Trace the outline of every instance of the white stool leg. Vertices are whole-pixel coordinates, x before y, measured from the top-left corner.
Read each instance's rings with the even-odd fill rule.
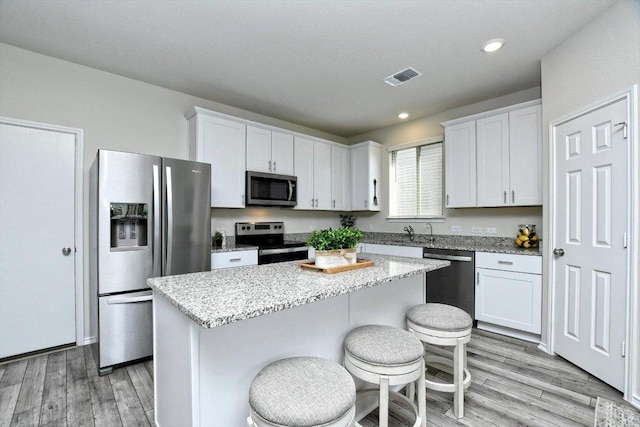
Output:
[[[388,427],[389,398],[389,378],[385,376],[380,376],[380,384],[379,407],[379,427]]]
[[[418,411],[421,418],[421,427],[426,427],[426,394],[425,375],[425,371],[424,360],[423,365],[421,369],[421,373],[420,377],[417,382],[418,394]],[[413,382],[410,384],[413,386]]]
[[[462,341],[462,338],[459,338],[454,349],[454,389],[455,387],[454,396],[454,413],[457,418],[464,418],[464,389],[463,385],[464,375],[465,354],[464,353],[465,347]]]

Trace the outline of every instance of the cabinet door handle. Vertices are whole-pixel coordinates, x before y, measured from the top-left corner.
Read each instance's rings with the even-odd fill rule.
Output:
[[[270,159],[268,162],[268,170],[271,171],[272,169],[272,162]]]
[[[273,171],[276,172],[276,161],[273,161]]]
[[[515,190],[512,190],[512,203],[515,203]]]
[[[332,205],[333,209],[334,208],[336,207],[336,203],[335,200],[333,200]]]
[[[317,209],[318,205],[318,200],[316,197],[315,202],[315,206]]]
[[[479,286],[480,282],[480,276],[479,272],[476,272],[476,286]]]
[[[504,261],[500,260],[499,259],[498,264],[509,265],[513,265],[513,262],[509,261]]]
[[[446,197],[446,204],[448,207],[449,203],[449,194],[447,194]]]
[[[507,192],[506,189],[503,193],[503,199],[505,205],[507,202]]]
[[[312,197],[311,202],[311,206],[314,207],[315,207],[315,201]]]
[[[241,261],[241,258],[232,258],[228,261],[233,262],[237,262]]]

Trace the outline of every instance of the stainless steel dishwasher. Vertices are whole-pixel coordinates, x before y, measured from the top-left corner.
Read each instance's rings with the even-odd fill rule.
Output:
[[[426,292],[426,303],[442,303],[452,305],[460,308],[467,312],[475,322],[475,252],[471,251],[427,248],[423,248],[423,258],[445,260],[451,261],[451,266],[433,271],[427,273]]]

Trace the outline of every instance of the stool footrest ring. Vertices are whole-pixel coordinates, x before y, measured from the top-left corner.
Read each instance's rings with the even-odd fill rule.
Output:
[[[425,384],[428,389],[444,392],[455,393],[455,383],[444,383],[436,382],[425,378]],[[453,374],[453,364],[452,360],[437,356],[424,356],[425,366],[432,364],[437,364],[442,365],[452,369],[446,373]],[[463,378],[463,387],[466,391],[471,383],[471,375],[468,369],[465,368]]]
[[[408,406],[410,410],[415,414],[416,420],[412,427],[420,427],[422,420],[420,416],[418,408],[415,403],[405,396],[395,391],[389,390],[389,401],[398,402],[402,402]],[[379,397],[380,390],[376,388],[367,389],[361,390],[356,393],[356,400],[368,397]]]

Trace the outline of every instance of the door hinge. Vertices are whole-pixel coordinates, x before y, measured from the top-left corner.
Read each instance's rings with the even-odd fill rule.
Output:
[[[627,122],[622,122],[614,124],[614,126],[623,126],[623,138],[626,139],[628,138],[627,130],[628,126]]]
[[[622,357],[626,357],[626,342],[624,341],[622,341],[621,346],[621,355]]]
[[[628,246],[628,236],[626,232],[624,233],[623,234],[623,248],[627,248]]]

